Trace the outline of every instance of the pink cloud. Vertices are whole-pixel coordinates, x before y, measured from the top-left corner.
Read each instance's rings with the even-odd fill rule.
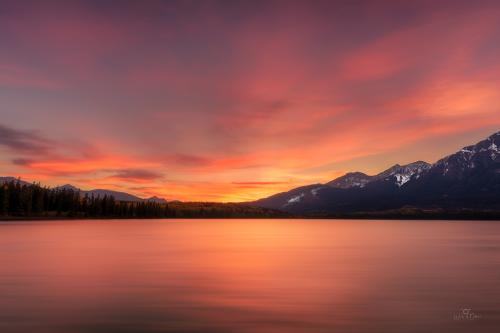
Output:
[[[53,90],[60,89],[64,87],[63,83],[35,70],[30,69],[16,65],[8,64],[0,64],[0,87],[27,88],[35,88]]]
[[[344,170],[337,169],[336,164],[368,157],[386,155],[397,162],[402,150],[432,138],[469,136],[470,131],[484,129],[499,124],[498,61],[500,50],[496,43],[500,32],[498,4],[394,3],[292,3],[286,5],[272,2],[222,7],[217,3],[168,5],[160,2],[147,5],[122,4],[111,9],[84,3],[56,6],[41,4],[20,7],[0,23],[4,43],[1,47],[0,86],[17,88],[5,101],[13,110],[4,124],[16,131],[15,122],[41,131],[40,138],[51,138],[46,146],[32,137],[5,135],[3,146],[12,171],[19,170],[54,181],[73,180],[89,186],[109,184],[143,193],[186,199],[237,200],[253,198],[309,182],[324,181]],[[357,169],[381,169],[383,163],[371,166],[356,164]]]

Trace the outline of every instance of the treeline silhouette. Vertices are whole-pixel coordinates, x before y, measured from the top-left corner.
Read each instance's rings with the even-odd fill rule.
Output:
[[[114,197],[109,195],[97,196],[71,189],[42,187],[39,183],[27,184],[18,180],[0,184],[0,218],[50,218],[55,217],[70,218],[203,218],[260,217],[281,217],[283,213],[273,210],[247,206],[239,204],[225,203],[202,203],[194,202],[190,203],[174,202],[169,204],[150,201],[132,202],[117,201]]]

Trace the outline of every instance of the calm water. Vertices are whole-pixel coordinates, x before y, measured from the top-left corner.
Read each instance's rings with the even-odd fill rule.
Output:
[[[0,332],[72,333],[131,332],[287,332],[500,332],[500,222],[346,221],[295,220],[137,220],[133,221],[93,221],[0,223]]]

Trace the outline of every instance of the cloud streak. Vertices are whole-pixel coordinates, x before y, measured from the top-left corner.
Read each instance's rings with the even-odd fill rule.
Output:
[[[41,135],[34,132],[16,129],[0,124],[0,145],[8,149],[13,152],[30,155],[44,155],[48,153],[52,145],[51,141]]]
[[[116,170],[114,174],[110,177],[116,179],[130,181],[135,181],[139,182],[146,181],[151,181],[159,179],[163,177],[160,173],[148,170],[140,169],[124,169],[122,170]]]

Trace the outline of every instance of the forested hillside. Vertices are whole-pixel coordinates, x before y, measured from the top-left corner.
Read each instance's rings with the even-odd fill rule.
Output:
[[[274,210],[248,206],[239,204],[205,203],[185,203],[181,202],[167,203],[162,203],[150,201],[136,202],[128,202],[115,200],[114,196],[102,195],[97,196],[86,194],[82,195],[79,191],[68,188],[56,188],[42,187],[39,183],[28,184],[18,180],[4,183],[0,185],[0,219],[25,218],[51,218],[55,217],[68,218],[177,218],[185,217],[190,218],[243,217],[276,217],[283,216],[283,213]]]

